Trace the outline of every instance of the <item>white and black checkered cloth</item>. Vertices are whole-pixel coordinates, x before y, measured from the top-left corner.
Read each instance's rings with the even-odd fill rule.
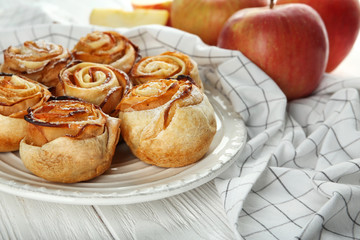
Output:
[[[360,239],[360,94],[360,78],[346,79],[339,79],[329,75],[324,76],[321,84],[312,96],[288,103],[285,97],[273,80],[239,52],[210,47],[204,44],[195,36],[170,28],[155,26],[149,26],[119,31],[140,47],[142,56],[155,55],[167,51],[177,50],[189,55],[198,63],[203,81],[216,87],[232,102],[234,108],[244,119],[248,133],[248,141],[242,154],[235,164],[215,180],[218,191],[229,219],[239,239]],[[84,35],[94,30],[93,26],[85,27],[55,24],[20,28],[0,31],[0,49],[4,49],[11,45],[19,45],[26,40],[45,39],[70,48]]]

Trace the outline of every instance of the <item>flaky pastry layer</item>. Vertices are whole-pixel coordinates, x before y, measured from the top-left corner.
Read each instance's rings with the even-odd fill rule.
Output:
[[[133,96],[130,94],[130,100],[125,97],[120,105],[120,110],[119,117],[122,121],[121,128],[122,135],[125,141],[135,155],[141,160],[147,163],[162,167],[182,167],[193,163],[199,160],[205,155],[209,148],[216,131],[216,123],[214,111],[206,96],[194,85],[188,82],[183,83],[179,83],[174,80],[167,80],[155,81],[156,80],[145,83],[151,90],[147,91],[145,87],[139,85],[140,91],[135,87],[132,91],[138,92]],[[176,89],[178,90],[169,96],[163,93],[166,89],[169,91]],[[163,98],[167,99],[163,104],[158,105],[152,101],[157,100],[161,102]],[[163,85],[159,83],[169,81],[173,83]],[[153,95],[162,97],[152,99]],[[173,84],[180,85],[176,88]],[[160,87],[156,92],[156,86]],[[140,103],[136,103],[137,97]],[[145,101],[152,98],[150,102]],[[161,91],[161,87],[166,88]]]
[[[71,51],[76,60],[77,59],[86,62],[91,62],[111,65],[112,66],[125,72],[125,73],[129,73],[130,70],[139,57],[138,51],[138,47],[132,43],[129,39],[115,31],[94,31],[81,38]]]
[[[28,143],[25,137],[20,144],[20,156],[26,168],[30,170],[34,174],[49,181],[65,183],[73,183],[92,179],[104,173],[110,167],[115,150],[119,137],[119,127],[120,121],[113,119],[108,122],[108,126],[103,134],[91,138],[81,139],[76,139],[69,137],[61,137],[56,139],[41,146],[34,146]]]
[[[4,51],[4,62],[1,68],[1,72],[11,73],[24,76],[41,83],[49,87],[55,87],[58,81],[58,75],[61,69],[65,67],[69,61],[71,56],[68,50],[59,45],[42,40],[34,42],[32,41],[26,41],[19,47],[11,46]]]
[[[19,149],[19,143],[26,133],[26,123],[24,119],[24,115],[27,114],[27,109],[30,107],[35,107],[48,100],[51,94],[46,88],[46,87],[30,79],[10,74],[0,74],[0,124],[1,128],[0,135],[0,152],[14,151]]]
[[[56,87],[56,95],[61,96],[69,96],[76,97],[101,107],[104,112],[108,114],[111,114],[119,103],[122,97],[132,86],[128,77],[124,72],[109,65],[86,62],[83,62],[66,68],[61,71],[59,75],[59,83]]]
[[[158,55],[154,56],[145,57],[136,62],[129,75],[134,84],[141,84],[146,82],[150,80],[159,79],[171,78],[175,78],[181,75],[186,75],[190,77],[201,90],[203,90],[203,85],[199,73],[198,69],[197,64],[194,60],[187,55],[180,52],[172,52],[168,51]]]

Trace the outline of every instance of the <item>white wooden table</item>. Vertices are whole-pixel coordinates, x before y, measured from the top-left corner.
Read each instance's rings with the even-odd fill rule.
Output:
[[[166,199],[142,203],[125,205],[103,206],[89,205],[91,206],[58,204],[28,199],[0,192],[0,239],[158,239],[234,239],[234,235],[228,221],[213,181],[192,190]],[[338,69],[332,73],[341,76],[360,76],[360,69],[356,66],[360,61],[360,38],[351,53]],[[71,1],[61,1],[64,8],[69,11],[76,11],[67,4]],[[79,17],[86,17],[87,11],[79,13]],[[113,0],[107,6],[121,2]]]
[[[214,184],[211,182],[193,190],[176,196],[156,201],[136,204],[109,206],[93,206],[71,205],[51,203],[22,198],[0,192],[0,239],[7,239],[160,239],[234,239],[233,234],[227,221],[221,202],[217,194]]]

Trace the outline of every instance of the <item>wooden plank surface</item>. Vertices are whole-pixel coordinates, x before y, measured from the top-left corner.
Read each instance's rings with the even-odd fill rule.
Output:
[[[110,206],[92,206],[70,205],[44,202],[18,197],[4,193],[0,193],[0,239],[7,239],[155,239],[170,239],[174,240],[181,239],[234,239],[233,233],[229,225],[213,182],[210,182],[198,188],[176,196],[156,201],[134,204]]]
[[[80,239],[111,239],[112,237],[102,219],[97,215],[92,206],[70,205],[58,204],[32,200],[3,193],[0,193],[0,239]]]

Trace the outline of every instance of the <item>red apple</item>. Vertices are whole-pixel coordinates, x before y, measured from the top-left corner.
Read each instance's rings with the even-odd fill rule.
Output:
[[[210,45],[216,45],[218,36],[223,25],[228,18],[239,9],[264,6],[268,5],[269,0],[173,0],[171,12],[171,23],[173,27],[198,35],[204,42]]]
[[[360,26],[360,7],[359,0],[278,0],[276,4],[299,3],[304,3],[314,8],[319,13],[325,24],[329,40],[329,57],[326,72],[330,72],[336,68],[343,60],[347,56],[354,44],[358,34]]]
[[[325,26],[318,13],[310,7],[304,4],[289,4],[271,7],[243,9],[235,13],[225,24],[220,34],[219,39],[218,46],[224,48],[238,50],[240,51],[262,69],[275,81],[285,94],[289,100],[304,97],[312,93],[314,89],[318,86],[324,73],[328,57],[328,41]]]
[[[134,9],[152,9],[167,10],[169,14],[169,17],[166,25],[169,26],[171,26],[170,14],[171,10],[172,0],[131,0],[131,4]]]

